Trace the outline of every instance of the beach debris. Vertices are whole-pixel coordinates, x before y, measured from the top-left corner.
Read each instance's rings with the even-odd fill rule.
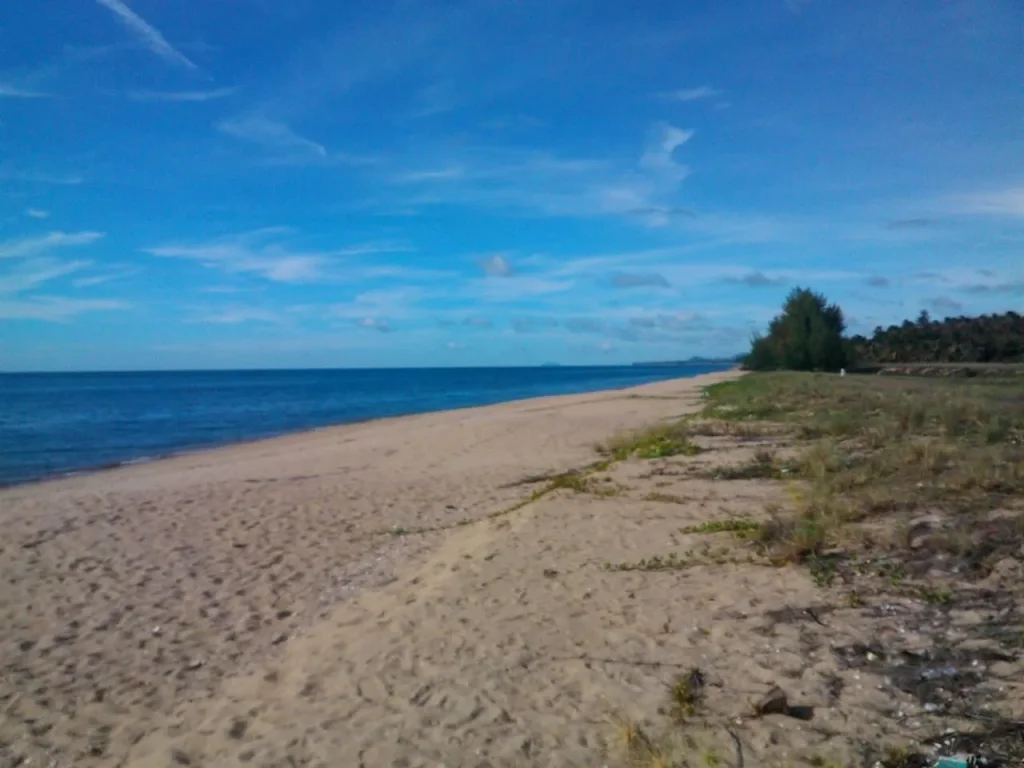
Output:
[[[198,659],[194,659],[189,662],[186,666],[186,670],[190,671],[194,671],[199,669],[203,666],[204,662]]]
[[[789,709],[788,697],[784,691],[778,686],[773,686],[761,699],[755,706],[755,712],[757,716],[763,716],[771,714],[787,714]]]
[[[233,739],[242,739],[247,731],[248,723],[246,720],[239,718],[234,718],[228,730],[228,736]]]
[[[153,636],[158,637],[162,634],[162,630],[161,626],[157,625],[152,628],[151,633]]]
[[[933,763],[931,768],[973,768],[977,765],[981,765],[978,761],[967,755],[960,754],[956,755],[940,757]]]
[[[781,714],[796,719],[808,721],[814,718],[814,710],[813,706],[797,705],[791,705],[786,694],[780,686],[773,686],[757,703],[754,708],[753,717],[762,717],[773,714]]]

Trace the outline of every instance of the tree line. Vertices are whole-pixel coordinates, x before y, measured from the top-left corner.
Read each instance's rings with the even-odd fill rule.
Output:
[[[742,360],[744,367],[751,370],[827,370],[884,364],[919,363],[989,363],[1024,362],[1024,316],[1014,312],[973,317],[953,317],[936,321],[923,311],[914,322],[908,319],[903,324],[877,328],[870,337],[845,335],[846,326],[841,307],[827,300],[824,295],[805,288],[796,288],[788,296],[779,315],[770,322],[766,333],[753,335],[750,352]]]

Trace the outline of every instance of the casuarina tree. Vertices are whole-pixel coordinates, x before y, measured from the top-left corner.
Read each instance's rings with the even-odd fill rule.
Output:
[[[843,337],[845,325],[841,309],[836,304],[830,304],[823,295],[804,288],[795,288],[788,296],[780,314],[771,321],[766,335],[756,334],[752,340],[752,348],[744,362],[746,367],[753,370],[787,369],[794,370],[837,370],[847,365],[847,343]]]

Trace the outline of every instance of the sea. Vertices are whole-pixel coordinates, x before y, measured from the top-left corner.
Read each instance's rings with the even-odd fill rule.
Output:
[[[492,404],[533,397],[613,389],[729,369],[729,363],[658,366],[488,368],[279,370],[0,374],[0,485],[10,485],[150,460],[199,449],[371,419]]]

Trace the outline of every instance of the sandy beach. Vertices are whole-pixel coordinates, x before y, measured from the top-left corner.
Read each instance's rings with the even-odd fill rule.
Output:
[[[893,705],[891,697],[841,666],[825,642],[856,636],[856,619],[802,620],[820,599],[806,571],[719,562],[670,573],[614,572],[604,566],[698,545],[680,529],[706,520],[761,515],[779,488],[743,480],[722,486],[686,471],[712,456],[620,461],[594,476],[614,493],[536,492],[544,477],[593,464],[596,443],[616,434],[696,411],[702,386],[740,374],[729,372],[609,392],[540,399],[333,428],[1,491],[0,765],[99,766],[550,766],[609,764],[618,722],[650,722],[665,706],[665,686],[679,670],[699,666],[709,679],[708,704],[734,726],[696,734],[695,753],[726,756],[745,750],[747,765],[793,765],[797,755],[851,756],[852,742],[841,734],[881,738],[887,725],[871,709]],[[792,701],[817,708],[816,720],[743,720],[752,702],[780,683]],[[707,437],[716,463],[748,460],[754,447]],[[843,711],[832,705],[845,686]]]

